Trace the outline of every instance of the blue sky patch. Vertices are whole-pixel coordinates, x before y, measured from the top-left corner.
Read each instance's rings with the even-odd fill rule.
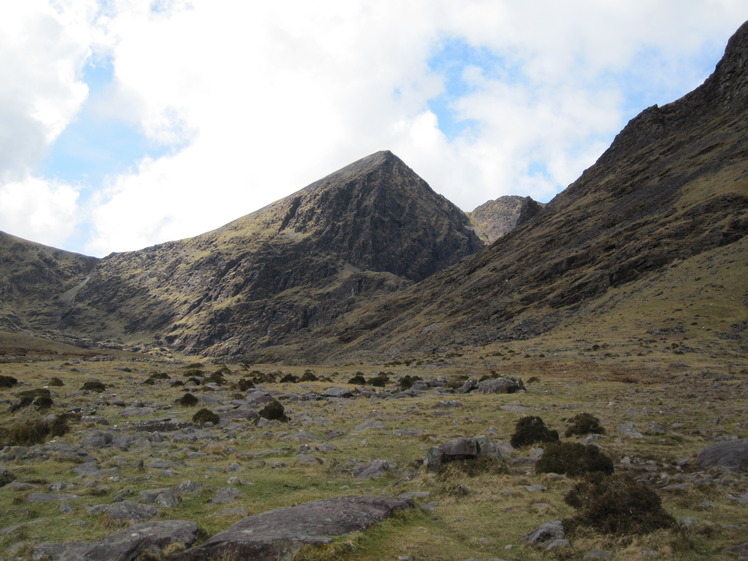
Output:
[[[81,186],[96,188],[102,186],[106,177],[130,171],[143,157],[156,158],[169,152],[170,148],[151,142],[136,125],[122,120],[104,118],[93,111],[92,107],[98,97],[104,95],[113,80],[113,68],[109,58],[90,62],[85,68],[83,78],[89,88],[89,96],[74,119],[55,141],[41,165],[41,173],[46,177]],[[81,195],[85,199],[85,188]]]

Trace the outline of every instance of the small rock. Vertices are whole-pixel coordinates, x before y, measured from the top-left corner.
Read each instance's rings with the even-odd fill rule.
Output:
[[[148,505],[144,505],[127,500],[107,505],[98,505],[91,508],[87,511],[91,514],[105,513],[114,520],[126,520],[136,522],[143,522],[155,517],[158,513],[158,509]]]
[[[230,487],[225,487],[217,490],[213,498],[209,503],[216,504],[221,504],[225,503],[230,502],[244,495],[243,491]]]
[[[354,475],[357,479],[369,479],[379,477],[392,468],[391,464],[385,460],[374,460],[355,472]]]
[[[609,552],[601,549],[595,549],[591,550],[583,556],[583,560],[604,560],[611,559],[613,555]]]
[[[527,542],[531,545],[535,546],[548,544],[556,540],[565,540],[565,534],[563,528],[563,524],[561,520],[553,520],[542,525],[520,539],[521,542]]]

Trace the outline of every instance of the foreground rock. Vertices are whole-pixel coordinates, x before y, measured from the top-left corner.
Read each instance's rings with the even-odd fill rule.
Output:
[[[710,467],[721,467],[727,469],[743,471],[748,471],[748,437],[740,440],[716,443],[706,446],[698,455],[696,461],[696,465],[702,469]]]
[[[331,536],[338,536],[365,529],[391,516],[394,511],[413,508],[414,504],[410,499],[361,496],[347,496],[311,502],[292,507],[278,509],[243,519],[226,530],[212,537],[201,546],[180,554],[173,558],[178,561],[205,561],[217,559],[228,561],[251,559],[255,561],[274,560],[289,557],[304,544],[323,544],[331,542]]]
[[[148,555],[152,558],[158,558],[167,547],[187,547],[194,543],[198,534],[197,524],[189,521],[160,521],[137,524],[112,534],[100,542],[78,542],[62,544],[41,544],[34,549],[33,557],[34,561],[132,561],[141,555]]]

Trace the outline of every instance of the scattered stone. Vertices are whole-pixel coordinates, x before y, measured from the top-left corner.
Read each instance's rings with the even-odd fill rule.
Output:
[[[385,460],[378,459],[371,462],[354,473],[354,477],[358,479],[372,479],[381,476],[392,468],[391,464]]]
[[[623,435],[630,438],[643,438],[643,434],[636,430],[634,424],[629,422],[630,423],[623,423],[617,426],[618,432]]]
[[[89,508],[88,513],[93,514],[104,513],[114,520],[125,520],[135,522],[143,522],[149,520],[158,514],[158,510],[154,507],[133,502],[133,501],[127,500],[111,504],[99,505]]]
[[[540,485],[530,485],[524,487],[526,491],[531,492],[542,492],[547,491],[547,487]]]
[[[748,560],[748,542],[738,545],[730,547],[724,549],[723,552],[735,555],[740,561]]]
[[[373,429],[380,430],[386,428],[383,422],[376,420],[370,419],[360,424],[353,429],[353,432],[359,432],[368,429]]]
[[[322,397],[327,398],[349,398],[353,397],[353,393],[350,389],[341,387],[330,387],[325,390],[321,395]]]
[[[582,559],[585,560],[604,560],[611,559],[613,555],[609,552],[601,549],[593,549],[584,555]]]
[[[203,484],[189,480],[185,480],[176,486],[174,490],[177,495],[190,495],[199,493],[205,489],[205,487]]]
[[[498,377],[500,378],[489,379],[478,383],[477,388],[480,393],[489,393],[493,394],[500,393],[515,393],[519,391],[525,391],[525,387],[521,379],[517,377]]]
[[[699,468],[704,469],[710,467],[719,467],[731,470],[748,471],[748,438],[745,438],[737,440],[710,444],[700,451],[696,459],[696,464]]]
[[[526,542],[534,546],[545,546],[557,540],[564,540],[565,536],[562,520],[553,520],[542,525],[520,539],[521,542]]]
[[[29,502],[51,502],[71,500],[79,498],[79,495],[69,494],[57,494],[35,493],[30,493],[26,499]]]
[[[463,407],[462,402],[455,400],[442,400],[444,401],[439,401],[432,407],[435,409],[450,408],[454,408]]]
[[[414,429],[398,429],[393,431],[393,435],[403,438],[415,438],[419,437],[424,434],[425,434],[426,430]]]
[[[198,547],[172,557],[172,561],[207,561],[219,558],[226,561],[249,559],[256,561],[267,561],[290,557],[304,544],[324,544],[332,541],[331,536],[339,536],[355,531],[361,531],[391,516],[394,511],[413,508],[412,501],[405,499],[362,496],[346,496],[306,503],[292,507],[282,508],[245,518],[224,531],[214,536]]]
[[[94,561],[131,561],[146,553],[149,558],[160,558],[162,551],[173,544],[180,544],[185,547],[192,545],[197,540],[198,528],[194,522],[184,521],[155,521],[137,524],[111,534],[100,542],[77,542],[61,544],[41,544],[34,548],[33,559],[37,561],[54,560],[73,561],[77,560]]]
[[[0,488],[14,481],[15,480],[15,476],[5,468],[0,467]]]
[[[223,504],[234,500],[244,495],[245,494],[241,491],[232,487],[225,487],[217,490],[213,498],[209,503],[216,504]]]

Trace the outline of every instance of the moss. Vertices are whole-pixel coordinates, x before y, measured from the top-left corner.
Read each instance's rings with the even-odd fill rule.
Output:
[[[176,400],[176,404],[186,407],[197,405],[198,401],[197,397],[190,393],[185,393],[183,396]]]
[[[279,401],[274,401],[267,404],[263,409],[259,411],[259,415],[264,418],[270,420],[278,420],[282,422],[286,422],[289,420],[285,413],[284,407]]]
[[[559,437],[557,430],[548,429],[541,418],[536,416],[527,416],[519,419],[515,426],[515,431],[512,436],[510,442],[512,446],[516,448],[530,445],[535,443],[552,442],[558,441]]]
[[[208,409],[204,408],[194,414],[192,418],[193,422],[201,425],[209,422],[215,425],[219,423],[220,419],[218,415]]]
[[[588,526],[602,533],[619,535],[644,534],[660,529],[669,528],[675,526],[675,519],[662,508],[660,498],[654,490],[645,484],[637,481],[626,473],[607,476],[601,475],[593,476],[577,484],[565,497],[565,503],[579,510],[568,523],[571,528],[578,526]]]
[[[598,472],[609,474],[613,473],[613,461],[595,446],[587,446],[578,443],[560,442],[554,442],[547,445],[543,455],[536,464],[535,469],[536,473],[556,473],[577,476],[593,472]]]
[[[565,436],[593,434],[605,434],[605,429],[600,424],[599,419],[588,413],[582,413],[573,417],[568,420],[569,426],[566,431]]]

